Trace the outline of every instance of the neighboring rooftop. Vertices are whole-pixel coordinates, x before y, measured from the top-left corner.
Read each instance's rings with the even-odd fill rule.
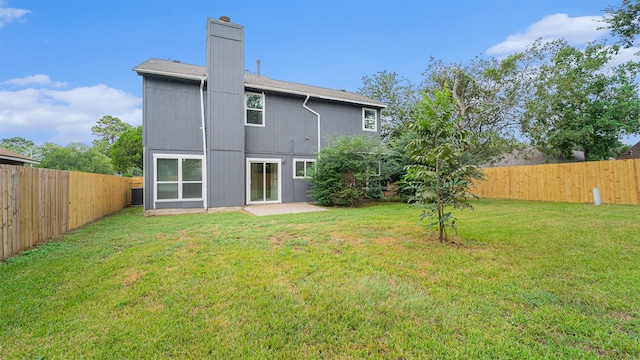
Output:
[[[629,149],[618,156],[617,159],[619,160],[636,159],[640,158],[640,142],[639,142],[633,146]]]
[[[31,164],[39,164],[39,161],[26,156],[19,153],[15,152],[2,148],[0,148],[0,164],[28,163]]]
[[[353,103],[376,107],[386,107],[385,104],[355,93],[343,90],[338,90],[283,81],[271,79],[263,75],[252,74],[244,73],[244,79],[245,87],[253,89],[286,93],[312,97]],[[206,67],[202,66],[181,63],[176,61],[156,59],[152,58],[137,66],[133,70],[140,75],[155,75],[185,79],[190,80],[197,80],[206,79]]]
[[[573,151],[573,159],[563,159],[565,158],[550,159],[540,151],[535,148],[530,146],[520,150],[515,150],[511,153],[503,154],[501,158],[494,163],[484,165],[481,167],[501,167],[516,166],[535,165],[557,163],[577,162],[584,161],[584,153],[581,151]]]

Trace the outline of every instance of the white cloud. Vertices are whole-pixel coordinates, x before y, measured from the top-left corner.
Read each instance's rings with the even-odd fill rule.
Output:
[[[618,54],[613,56],[609,66],[613,67],[626,63],[630,61],[638,62],[639,58],[637,54],[640,50],[640,48],[635,47],[633,48],[620,48]]]
[[[544,41],[551,41],[562,38],[566,40],[571,44],[584,44],[597,39],[608,34],[608,29],[597,29],[603,26],[602,20],[602,16],[594,16],[570,17],[566,14],[555,14],[544,17],[539,21],[530,26],[525,33],[520,33],[507,36],[506,40],[487,49],[486,53],[489,55],[506,55],[525,50],[527,46],[531,45],[536,39],[540,38]]]
[[[141,98],[128,94],[121,90],[109,87],[103,84],[67,89],[32,86],[17,90],[9,89],[5,84],[16,85],[23,83],[10,80],[0,87],[0,134],[4,137],[21,136],[38,143],[50,141],[62,145],[66,145],[70,142],[82,142],[90,145],[93,139],[90,129],[104,114],[114,116],[134,126],[141,125],[142,119]],[[61,87],[63,83],[51,81],[47,75],[33,75],[22,79],[32,79],[31,83],[25,80],[24,84],[57,86]]]
[[[22,21],[23,16],[31,12],[31,11],[23,9],[11,8],[4,6],[4,2],[0,0],[0,29],[4,25],[11,22],[16,21]]]
[[[37,75],[32,75],[21,78],[16,78],[8,80],[2,83],[8,85],[15,85],[23,87],[31,85],[36,85],[56,87],[63,87],[67,84],[63,82],[54,82],[50,79],[48,75],[40,74],[35,74]]]

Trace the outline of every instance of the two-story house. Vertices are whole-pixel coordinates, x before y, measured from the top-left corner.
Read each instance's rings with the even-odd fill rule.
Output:
[[[133,68],[143,78],[143,130],[145,194],[145,210],[232,207],[256,204],[311,201],[308,195],[309,185],[305,179],[314,162],[314,154],[326,145],[332,135],[349,135],[369,134],[379,137],[381,103],[354,93],[276,80],[257,74],[246,73],[244,69],[244,28],[221,16],[221,20],[207,19],[207,66],[190,65],[174,61],[150,59]]]

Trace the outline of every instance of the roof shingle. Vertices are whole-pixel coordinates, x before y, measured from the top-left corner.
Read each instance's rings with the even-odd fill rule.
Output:
[[[628,159],[636,159],[640,158],[640,141],[626,151],[619,155],[617,159],[619,160]]]
[[[250,88],[301,95],[307,95],[318,98],[361,104],[381,108],[387,107],[385,104],[355,93],[343,90],[338,90],[308,85],[272,79],[262,75],[244,73],[244,79],[245,87]],[[206,67],[202,66],[181,63],[174,61],[156,59],[152,58],[137,66],[133,70],[140,75],[157,75],[195,80],[206,79]]]
[[[19,161],[32,164],[37,164],[41,163],[39,161],[26,156],[16,152],[8,150],[9,149],[0,148],[0,159],[4,159],[14,161]]]

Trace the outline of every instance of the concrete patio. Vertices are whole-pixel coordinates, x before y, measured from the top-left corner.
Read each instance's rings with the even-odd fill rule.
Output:
[[[242,208],[244,210],[256,216],[263,216],[276,215],[300,213],[327,211],[328,209],[305,202],[300,202],[296,203],[285,203],[277,204],[255,205],[249,205]]]

